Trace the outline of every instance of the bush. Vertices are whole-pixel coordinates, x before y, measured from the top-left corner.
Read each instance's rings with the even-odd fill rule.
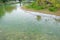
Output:
[[[32,3],[31,4],[27,6],[27,8],[31,8],[37,10],[44,9],[44,6],[39,6],[34,2]]]
[[[37,10],[40,10],[45,8],[42,6],[34,6],[33,8]]]
[[[39,9],[44,9],[46,7],[42,6],[38,6]]]
[[[53,11],[52,12],[57,10],[57,8],[55,7],[51,7],[50,6],[49,11]]]

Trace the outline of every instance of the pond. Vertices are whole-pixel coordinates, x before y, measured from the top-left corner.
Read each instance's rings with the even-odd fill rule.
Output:
[[[11,4],[9,5],[4,5],[0,6],[0,40],[60,40],[60,18],[56,17],[56,18],[52,16],[48,16],[44,15],[41,14],[40,16],[40,14],[38,15],[37,16],[38,12],[35,12],[35,15],[34,12],[24,11],[26,10],[21,9],[20,4]],[[36,15],[36,13],[37,13],[37,14]]]

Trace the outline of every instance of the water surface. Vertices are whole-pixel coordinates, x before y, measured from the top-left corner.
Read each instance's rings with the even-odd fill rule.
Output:
[[[38,39],[38,40],[60,40],[59,36],[60,37],[60,18],[57,17],[57,18],[51,16],[46,16],[46,15],[36,15],[37,12],[34,14],[34,12],[29,12],[22,9],[21,8],[19,4],[12,4],[12,5],[2,5],[2,6],[0,6],[0,37],[1,37],[0,39],[2,40],[21,40],[18,37],[21,37],[19,35],[22,35],[20,33],[24,32],[24,33],[28,33],[27,35],[30,35],[30,36],[28,36],[30,38],[30,40],[37,40]],[[38,37],[36,37],[36,39],[35,39],[35,37],[34,37],[35,35],[40,35],[41,34],[42,35],[42,38],[40,39],[39,36]],[[32,34],[30,35],[29,33],[33,33],[33,36],[34,38],[31,39],[30,37],[32,37],[31,35],[32,35]],[[23,39],[23,40],[29,40],[28,38],[27,39]],[[10,38],[10,39],[7,39],[7,38]],[[36,33],[36,34],[35,34]],[[17,35],[17,36],[16,35]],[[25,36],[26,36],[26,35]],[[9,37],[8,36],[9,36]],[[16,36],[16,37],[15,36]]]

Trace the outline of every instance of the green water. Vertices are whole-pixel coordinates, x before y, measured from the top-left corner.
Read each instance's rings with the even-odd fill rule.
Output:
[[[33,15],[30,13],[29,13],[22,9],[21,8],[19,4],[14,4],[10,5],[4,5],[0,6],[0,40],[60,40],[60,19],[56,19],[48,16],[49,17],[45,16]]]

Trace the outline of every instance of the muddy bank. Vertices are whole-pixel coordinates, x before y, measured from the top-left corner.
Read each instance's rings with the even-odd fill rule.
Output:
[[[23,7],[21,8],[27,11],[38,12],[42,13],[47,14],[53,15],[60,16],[60,10],[56,11],[57,12],[52,12],[47,9],[40,10],[36,10],[29,8]]]

